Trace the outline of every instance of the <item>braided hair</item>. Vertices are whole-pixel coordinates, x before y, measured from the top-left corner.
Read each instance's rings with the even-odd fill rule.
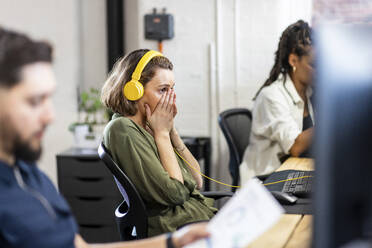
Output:
[[[275,62],[270,72],[269,78],[265,82],[258,91],[255,96],[253,100],[255,100],[260,92],[263,88],[270,85],[277,80],[280,74],[282,74],[284,78],[284,83],[286,80],[286,76],[290,71],[291,67],[288,61],[289,56],[291,53],[295,54],[300,57],[308,54],[307,47],[312,45],[311,30],[308,24],[302,20],[298,20],[296,23],[292,24],[285,29],[282,34],[279,42],[277,51],[275,53]]]

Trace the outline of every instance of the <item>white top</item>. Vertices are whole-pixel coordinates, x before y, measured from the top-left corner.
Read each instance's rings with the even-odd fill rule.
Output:
[[[302,132],[303,124],[304,102],[297,92],[291,78],[287,75],[285,84],[282,76],[276,81],[270,85],[263,88],[259,94],[255,102],[252,114],[253,118],[250,136],[250,142],[244,154],[242,163],[240,166],[240,173],[241,185],[250,178],[257,175],[262,175],[270,173],[274,171],[280,166],[280,162],[279,158],[288,153],[298,135]],[[309,98],[313,90],[309,87],[306,93],[307,96],[308,108],[311,118],[314,124],[314,115],[312,105]]]

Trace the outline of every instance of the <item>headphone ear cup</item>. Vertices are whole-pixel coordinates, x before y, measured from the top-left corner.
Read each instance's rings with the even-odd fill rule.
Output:
[[[133,101],[139,100],[143,95],[144,93],[144,88],[142,84],[139,81],[135,80],[132,79],[132,80],[126,83],[123,90],[124,94],[124,95],[128,100]]]

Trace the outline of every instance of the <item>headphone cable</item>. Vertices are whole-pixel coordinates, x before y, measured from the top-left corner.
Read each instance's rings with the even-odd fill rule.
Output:
[[[177,151],[178,150],[174,149],[175,153],[192,169],[198,173],[202,176],[212,181],[225,186],[233,188],[239,188],[242,186],[227,184],[207,176],[201,172],[193,166],[189,164],[189,162],[182,157]],[[309,178],[314,176],[302,176],[300,177],[294,178],[281,180],[273,182],[262,184],[265,186],[271,185],[283,182],[295,180],[305,178]]]

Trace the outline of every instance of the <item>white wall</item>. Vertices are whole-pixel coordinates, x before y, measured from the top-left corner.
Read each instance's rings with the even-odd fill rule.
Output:
[[[162,7],[166,7],[168,12],[174,14],[175,26],[175,39],[163,41],[163,53],[170,58],[174,65],[174,69],[176,77],[176,87],[179,115],[176,123],[183,135],[209,136],[209,128],[208,124],[209,114],[209,101],[208,97],[209,81],[209,53],[208,46],[215,41],[215,34],[214,1],[197,1],[199,0],[177,1],[151,0],[153,1],[138,1],[139,41],[138,47],[145,48],[157,49],[157,41],[144,40],[144,35],[143,16],[148,13],[151,13],[153,7],[158,7],[159,11]]]
[[[56,120],[50,127],[44,140],[42,159],[39,163],[40,168],[46,172],[52,179],[55,184],[57,181],[55,155],[73,146],[73,136],[68,130],[68,124],[77,121],[77,96],[78,88],[85,91],[91,87],[101,88],[106,77],[107,69],[106,24],[106,0],[65,0],[61,1],[41,0],[0,0],[0,25],[26,33],[36,39],[44,39],[50,41],[54,48],[54,67],[58,84],[54,99],[56,114]]]
[[[56,114],[57,112],[56,120],[50,127],[47,132],[44,141],[44,150],[39,166],[43,170],[56,182],[56,165],[55,154],[71,146],[72,142],[72,136],[67,129],[68,125],[77,118],[76,108],[76,89],[80,72],[79,53],[78,10],[76,0],[53,1],[47,0],[2,0],[0,3],[0,25],[9,28],[25,32],[35,39],[44,39],[50,41],[54,47],[54,67],[58,84],[54,99]]]
[[[101,88],[106,78],[107,72],[107,55],[106,22],[106,0],[79,0],[76,2],[80,2],[80,34],[81,38],[80,42],[81,54],[80,52],[82,70],[80,75],[82,83],[82,90],[87,90],[91,87],[99,89]]]
[[[201,136],[212,136],[213,144],[213,176],[230,183],[230,177],[227,171],[228,153],[225,141],[221,134],[217,125],[217,114],[225,109],[240,106],[251,108],[253,95],[266,78],[273,63],[273,56],[281,32],[289,24],[300,18],[309,21],[311,14],[311,0],[268,0],[260,1],[238,0],[126,0],[125,8],[125,43],[127,52],[140,48],[157,49],[157,42],[144,40],[143,19],[144,14],[152,12],[153,7],[161,8],[166,7],[168,12],[175,16],[175,38],[164,42],[164,54],[170,58],[175,66],[177,100],[179,108],[176,124],[182,135]],[[55,155],[73,145],[73,137],[67,130],[68,125],[77,119],[76,91],[79,84],[82,89],[93,87],[100,88],[106,76],[106,37],[105,0],[66,0],[62,1],[40,0],[1,0],[0,5],[0,25],[29,33],[32,37],[50,40],[55,47],[55,70],[59,85],[53,101],[56,105],[57,119],[46,134],[44,145],[44,154],[39,166],[56,182],[56,168]]]
[[[126,0],[127,6],[131,6],[130,18],[126,18],[125,34],[132,33],[126,39],[128,52],[138,48],[158,49],[156,41],[149,41],[144,39],[143,16],[148,13],[155,7],[159,10],[166,6],[168,13],[174,14],[175,24],[175,38],[164,42],[163,49],[165,55],[169,57],[175,66],[176,89],[179,112],[176,122],[177,127],[182,135],[200,136],[211,136],[213,141],[213,176],[227,182],[231,181],[227,168],[228,154],[226,143],[217,125],[217,114],[226,109],[236,107],[244,107],[253,108],[252,98],[268,75],[274,60],[274,55],[280,35],[285,27],[299,19],[310,21],[312,4],[311,0],[271,0],[259,1],[237,0],[190,0],[186,1],[176,0]]]

